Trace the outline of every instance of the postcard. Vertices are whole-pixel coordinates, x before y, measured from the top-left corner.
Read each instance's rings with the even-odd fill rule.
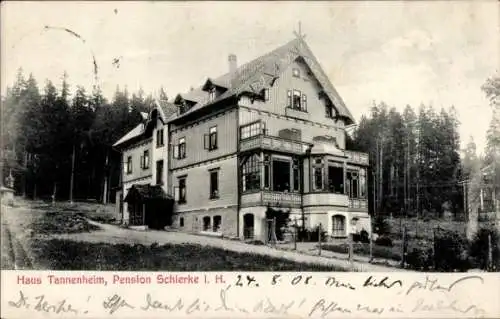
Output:
[[[349,2],[196,2],[192,1],[36,2],[6,1],[1,6],[1,318],[499,318],[500,314],[500,99],[499,48],[500,8],[496,2],[385,2],[381,1]]]

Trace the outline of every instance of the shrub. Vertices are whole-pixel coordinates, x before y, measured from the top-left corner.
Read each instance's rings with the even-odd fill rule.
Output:
[[[362,229],[360,233],[360,242],[365,243],[369,243],[370,241],[369,235],[367,231],[363,229]]]
[[[434,246],[435,269],[439,271],[452,271],[456,270],[463,271],[469,270],[471,266],[468,254],[469,248],[469,244],[467,240],[457,232],[442,230],[438,232],[437,231]]]
[[[380,235],[388,234],[391,232],[391,228],[389,223],[384,216],[379,215],[379,216],[376,217],[374,223],[374,232]]]
[[[409,268],[416,270],[421,270],[426,271],[430,269],[433,264],[433,253],[431,248],[424,248],[418,247],[420,248],[414,248],[411,252],[407,254],[406,258],[406,262]]]
[[[495,229],[489,229],[483,228],[478,231],[475,235],[472,241],[470,248],[469,253],[472,258],[475,265],[481,269],[488,270],[498,271],[500,268],[500,253],[499,240],[500,240],[498,231]],[[488,269],[489,242],[488,238],[489,234],[491,237],[492,269]]]
[[[308,229],[304,229],[299,231],[298,236],[298,240],[302,241],[311,242],[317,242],[318,240],[318,236],[319,226],[314,227],[316,228]],[[326,242],[327,240],[327,232],[322,229],[321,232],[321,236],[322,242]]]
[[[393,245],[392,239],[390,237],[386,236],[381,236],[376,239],[375,243],[380,246],[392,247]]]

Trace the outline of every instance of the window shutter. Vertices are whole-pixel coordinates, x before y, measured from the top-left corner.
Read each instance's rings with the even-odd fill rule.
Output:
[[[173,147],[173,157],[174,159],[178,159],[179,155],[179,149],[178,144],[174,144]]]
[[[302,94],[302,108],[305,112],[307,109],[307,96],[306,94]]]
[[[209,149],[209,134],[204,134],[204,149]]]
[[[179,187],[175,186],[174,189],[174,199],[175,201],[179,201],[180,196],[178,195],[180,195],[179,191]]]
[[[141,168],[144,168],[144,157],[145,156],[141,155],[140,160],[140,164]]]

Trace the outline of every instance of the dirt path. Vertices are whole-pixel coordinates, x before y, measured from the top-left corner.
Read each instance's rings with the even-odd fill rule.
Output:
[[[140,231],[125,229],[115,226],[102,224],[95,222],[90,222],[96,225],[100,226],[102,230],[89,233],[57,235],[57,238],[96,243],[103,242],[110,243],[139,244],[149,245],[156,243],[160,245],[165,244],[197,244],[215,247],[237,252],[244,252],[286,259],[301,263],[312,263],[340,267],[346,270],[353,269],[347,260],[310,255],[293,251],[275,249],[271,247],[246,244],[242,242],[222,239],[213,237],[202,236],[178,232],[156,231],[152,230],[146,231]],[[374,272],[383,272],[404,271],[400,269],[355,261],[353,264],[355,270],[359,271]]]
[[[32,236],[31,230],[26,226],[30,224],[32,216],[35,211],[28,207],[22,206],[13,207],[2,205],[1,210],[1,238],[2,242],[1,247],[2,262],[1,269],[34,269],[33,261],[28,242]]]
[[[251,253],[286,259],[301,263],[311,263],[337,267],[347,270],[352,270],[374,272],[382,272],[405,271],[401,269],[371,264],[361,260],[355,260],[352,265],[345,259],[325,251],[319,256],[304,251],[300,252],[263,246],[252,245],[237,241],[171,231],[139,231],[121,228],[120,227],[91,221],[92,224],[99,226],[102,230],[85,233],[63,234],[45,236],[35,233],[28,227],[37,215],[46,211],[34,202],[20,200],[16,201],[17,207],[2,206],[2,216],[1,220],[2,234],[2,269],[44,269],[34,259],[30,247],[30,241],[57,238],[83,242],[102,243],[140,244],[149,245],[154,243],[161,244],[194,244],[205,245],[242,253]]]

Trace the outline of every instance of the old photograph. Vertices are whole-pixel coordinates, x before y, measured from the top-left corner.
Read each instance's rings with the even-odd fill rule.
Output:
[[[5,1],[1,8],[1,270],[221,271],[454,272],[499,272],[500,262],[500,107],[499,40],[500,10],[497,2],[243,2],[25,2]]]

